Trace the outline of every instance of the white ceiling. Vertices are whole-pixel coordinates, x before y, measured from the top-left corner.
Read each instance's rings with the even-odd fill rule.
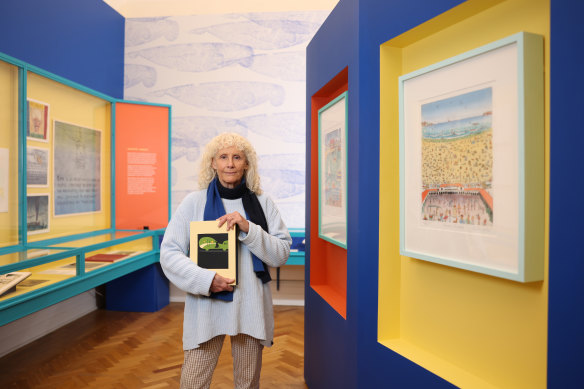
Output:
[[[339,0],[227,0],[102,0],[123,16],[127,18],[150,17],[207,14],[230,13],[259,12],[295,11],[306,10],[332,10]]]

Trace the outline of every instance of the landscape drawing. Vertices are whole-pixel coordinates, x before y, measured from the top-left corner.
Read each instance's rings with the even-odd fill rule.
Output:
[[[423,221],[471,225],[487,227],[493,225],[494,210],[493,205],[493,166],[492,87],[480,89],[424,104],[421,107],[422,162],[421,177],[422,184],[421,189],[422,200],[421,217]]]

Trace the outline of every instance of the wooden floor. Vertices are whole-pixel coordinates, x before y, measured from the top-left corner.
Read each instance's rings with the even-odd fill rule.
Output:
[[[157,388],[178,388],[183,357],[182,348],[182,318],[184,303],[173,303],[156,313],[132,313],[97,310],[46,336],[0,359],[0,389],[14,388],[98,388],[102,389]],[[264,349],[261,388],[306,388],[303,377],[304,361],[303,348],[304,307],[275,306],[275,331],[274,346]],[[226,340],[212,382],[212,389],[233,388],[230,342]]]

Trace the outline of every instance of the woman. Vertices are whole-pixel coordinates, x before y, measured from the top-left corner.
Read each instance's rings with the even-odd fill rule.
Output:
[[[183,346],[185,357],[181,377],[181,388],[209,388],[225,336],[230,334],[234,363],[234,382],[236,388],[258,388],[259,384],[263,347],[272,345],[274,324],[271,292],[268,283],[270,278],[267,266],[278,267],[286,262],[290,251],[291,237],[273,201],[261,192],[256,154],[250,143],[238,134],[228,133],[214,137],[206,147],[202,158],[199,185],[202,190],[189,194],[180,205],[168,225],[161,248],[160,262],[165,273],[172,283],[187,293],[185,307],[183,329]],[[234,280],[222,277],[215,272],[195,265],[188,255],[190,221],[216,220],[219,226],[226,224],[228,229],[239,227],[239,277],[237,286],[231,286]]]

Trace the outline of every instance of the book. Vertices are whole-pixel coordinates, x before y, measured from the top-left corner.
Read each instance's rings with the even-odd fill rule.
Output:
[[[18,286],[21,287],[28,288],[43,284],[49,281],[48,279],[31,279],[29,278],[19,283]]]
[[[123,255],[126,257],[130,257],[135,256],[139,254],[143,253],[143,251],[134,251],[122,250],[118,250],[116,251],[112,251],[108,253],[110,254]]]
[[[0,275],[0,296],[14,291],[17,285],[28,277],[33,273],[29,272],[13,272],[9,273]]]
[[[103,253],[99,253],[85,258],[86,261],[91,262],[115,262],[119,260],[123,259],[127,257],[127,255],[122,253],[123,254]]]
[[[227,231],[225,222],[224,226],[218,227],[218,222],[215,220],[211,221],[195,221],[190,223],[190,257],[198,266],[215,271],[220,275],[227,278],[236,279],[232,285],[237,285],[238,279],[237,227]]]

